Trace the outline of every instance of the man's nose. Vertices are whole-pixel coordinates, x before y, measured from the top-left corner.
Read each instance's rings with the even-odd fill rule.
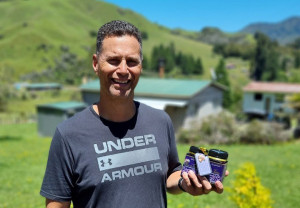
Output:
[[[124,74],[128,72],[128,68],[126,60],[123,59],[120,64],[119,67],[118,71],[119,73],[123,73]]]

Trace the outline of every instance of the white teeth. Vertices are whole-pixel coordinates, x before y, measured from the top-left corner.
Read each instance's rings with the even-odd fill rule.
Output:
[[[114,80],[114,82],[122,84],[124,84],[128,83],[128,80],[123,81],[119,80]]]

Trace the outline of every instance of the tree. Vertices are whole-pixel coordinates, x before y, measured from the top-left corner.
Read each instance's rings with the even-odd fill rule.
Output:
[[[296,49],[300,49],[300,37],[298,37],[298,39],[297,37],[291,45],[292,48]]]
[[[152,49],[151,64],[151,68],[155,69],[155,71],[158,71],[159,67],[159,60],[163,59],[165,63],[165,72],[171,72],[174,68],[179,69],[180,69],[181,73],[185,75],[196,74],[198,75],[203,73],[203,69],[202,62],[200,58],[196,59],[190,54],[184,54],[181,52],[176,53],[175,46],[173,42],[172,42],[167,46],[162,45],[156,46]]]
[[[267,46],[269,41],[268,37],[261,33],[257,33],[255,34],[256,44],[256,48],[254,60],[254,70],[252,76],[255,80],[261,80],[262,78],[263,73],[266,68],[267,52]]]
[[[253,65],[254,69],[252,75],[251,75],[253,79],[260,81],[261,80],[272,81],[277,79],[277,74],[278,76],[277,70],[279,69],[279,65],[278,61],[279,55],[276,50],[278,45],[277,42],[271,41],[267,36],[259,32],[255,34],[256,44],[255,54],[254,59]]]
[[[294,94],[290,96],[289,95],[287,99],[288,101],[288,105],[296,111],[297,112],[293,115],[296,116],[297,120],[297,126],[294,131],[294,137],[298,138],[299,136],[300,138],[300,114],[299,116],[300,110],[300,93],[296,93]]]
[[[279,66],[278,62],[279,56],[277,52],[271,47],[270,48],[267,55],[266,65],[266,69],[264,69],[263,77],[262,75],[263,80],[268,81],[273,81],[277,79],[278,77],[278,72]]]
[[[175,66],[175,57],[174,52],[175,54],[174,44],[171,43],[170,45],[166,47],[163,45],[162,44],[153,48],[152,53],[152,59],[151,57],[152,65],[151,63],[152,68],[156,70],[157,72],[159,69],[159,60],[163,59],[165,62],[165,72],[170,72]]]
[[[221,84],[227,87],[228,89],[224,92],[223,101],[223,105],[225,108],[230,106],[231,104],[231,95],[230,84],[227,72],[225,67],[225,63],[224,59],[221,59],[218,64],[215,71],[216,75],[216,81]]]
[[[300,68],[300,51],[296,51],[295,53],[294,51],[294,67],[296,68]]]
[[[300,93],[296,93],[292,95],[287,98],[289,106],[296,110],[298,112],[300,112]]]
[[[202,62],[200,58],[196,59],[194,66],[194,69],[193,73],[196,74],[203,74],[203,67]]]
[[[147,56],[145,55],[143,55],[143,61],[142,62],[143,70],[149,70],[150,66],[149,65],[149,61]]]

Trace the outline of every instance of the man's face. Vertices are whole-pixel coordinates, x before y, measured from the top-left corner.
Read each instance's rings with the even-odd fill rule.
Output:
[[[142,67],[142,61],[140,57],[140,46],[138,40],[133,36],[126,35],[119,37],[116,36],[104,38],[102,46],[102,51],[98,57],[94,53],[93,60],[93,66],[96,73],[100,79],[101,90],[101,96],[108,96],[111,98],[129,98],[133,99],[134,94],[133,92],[138,82],[139,77],[141,73]]]

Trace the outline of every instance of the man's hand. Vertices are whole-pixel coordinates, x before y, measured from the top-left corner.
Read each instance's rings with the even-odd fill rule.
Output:
[[[71,202],[60,202],[48,199],[46,199],[46,208],[70,208],[70,206]]]
[[[197,176],[193,171],[189,171],[189,173],[184,172],[182,175],[183,180],[181,185],[184,190],[188,193],[194,196],[202,195],[203,194],[207,194],[212,191],[214,191],[217,193],[221,194],[223,191],[223,184],[219,181],[216,182],[214,186],[212,186],[206,177],[201,176]],[[229,174],[228,170],[227,172],[226,170],[225,176],[228,176]]]

